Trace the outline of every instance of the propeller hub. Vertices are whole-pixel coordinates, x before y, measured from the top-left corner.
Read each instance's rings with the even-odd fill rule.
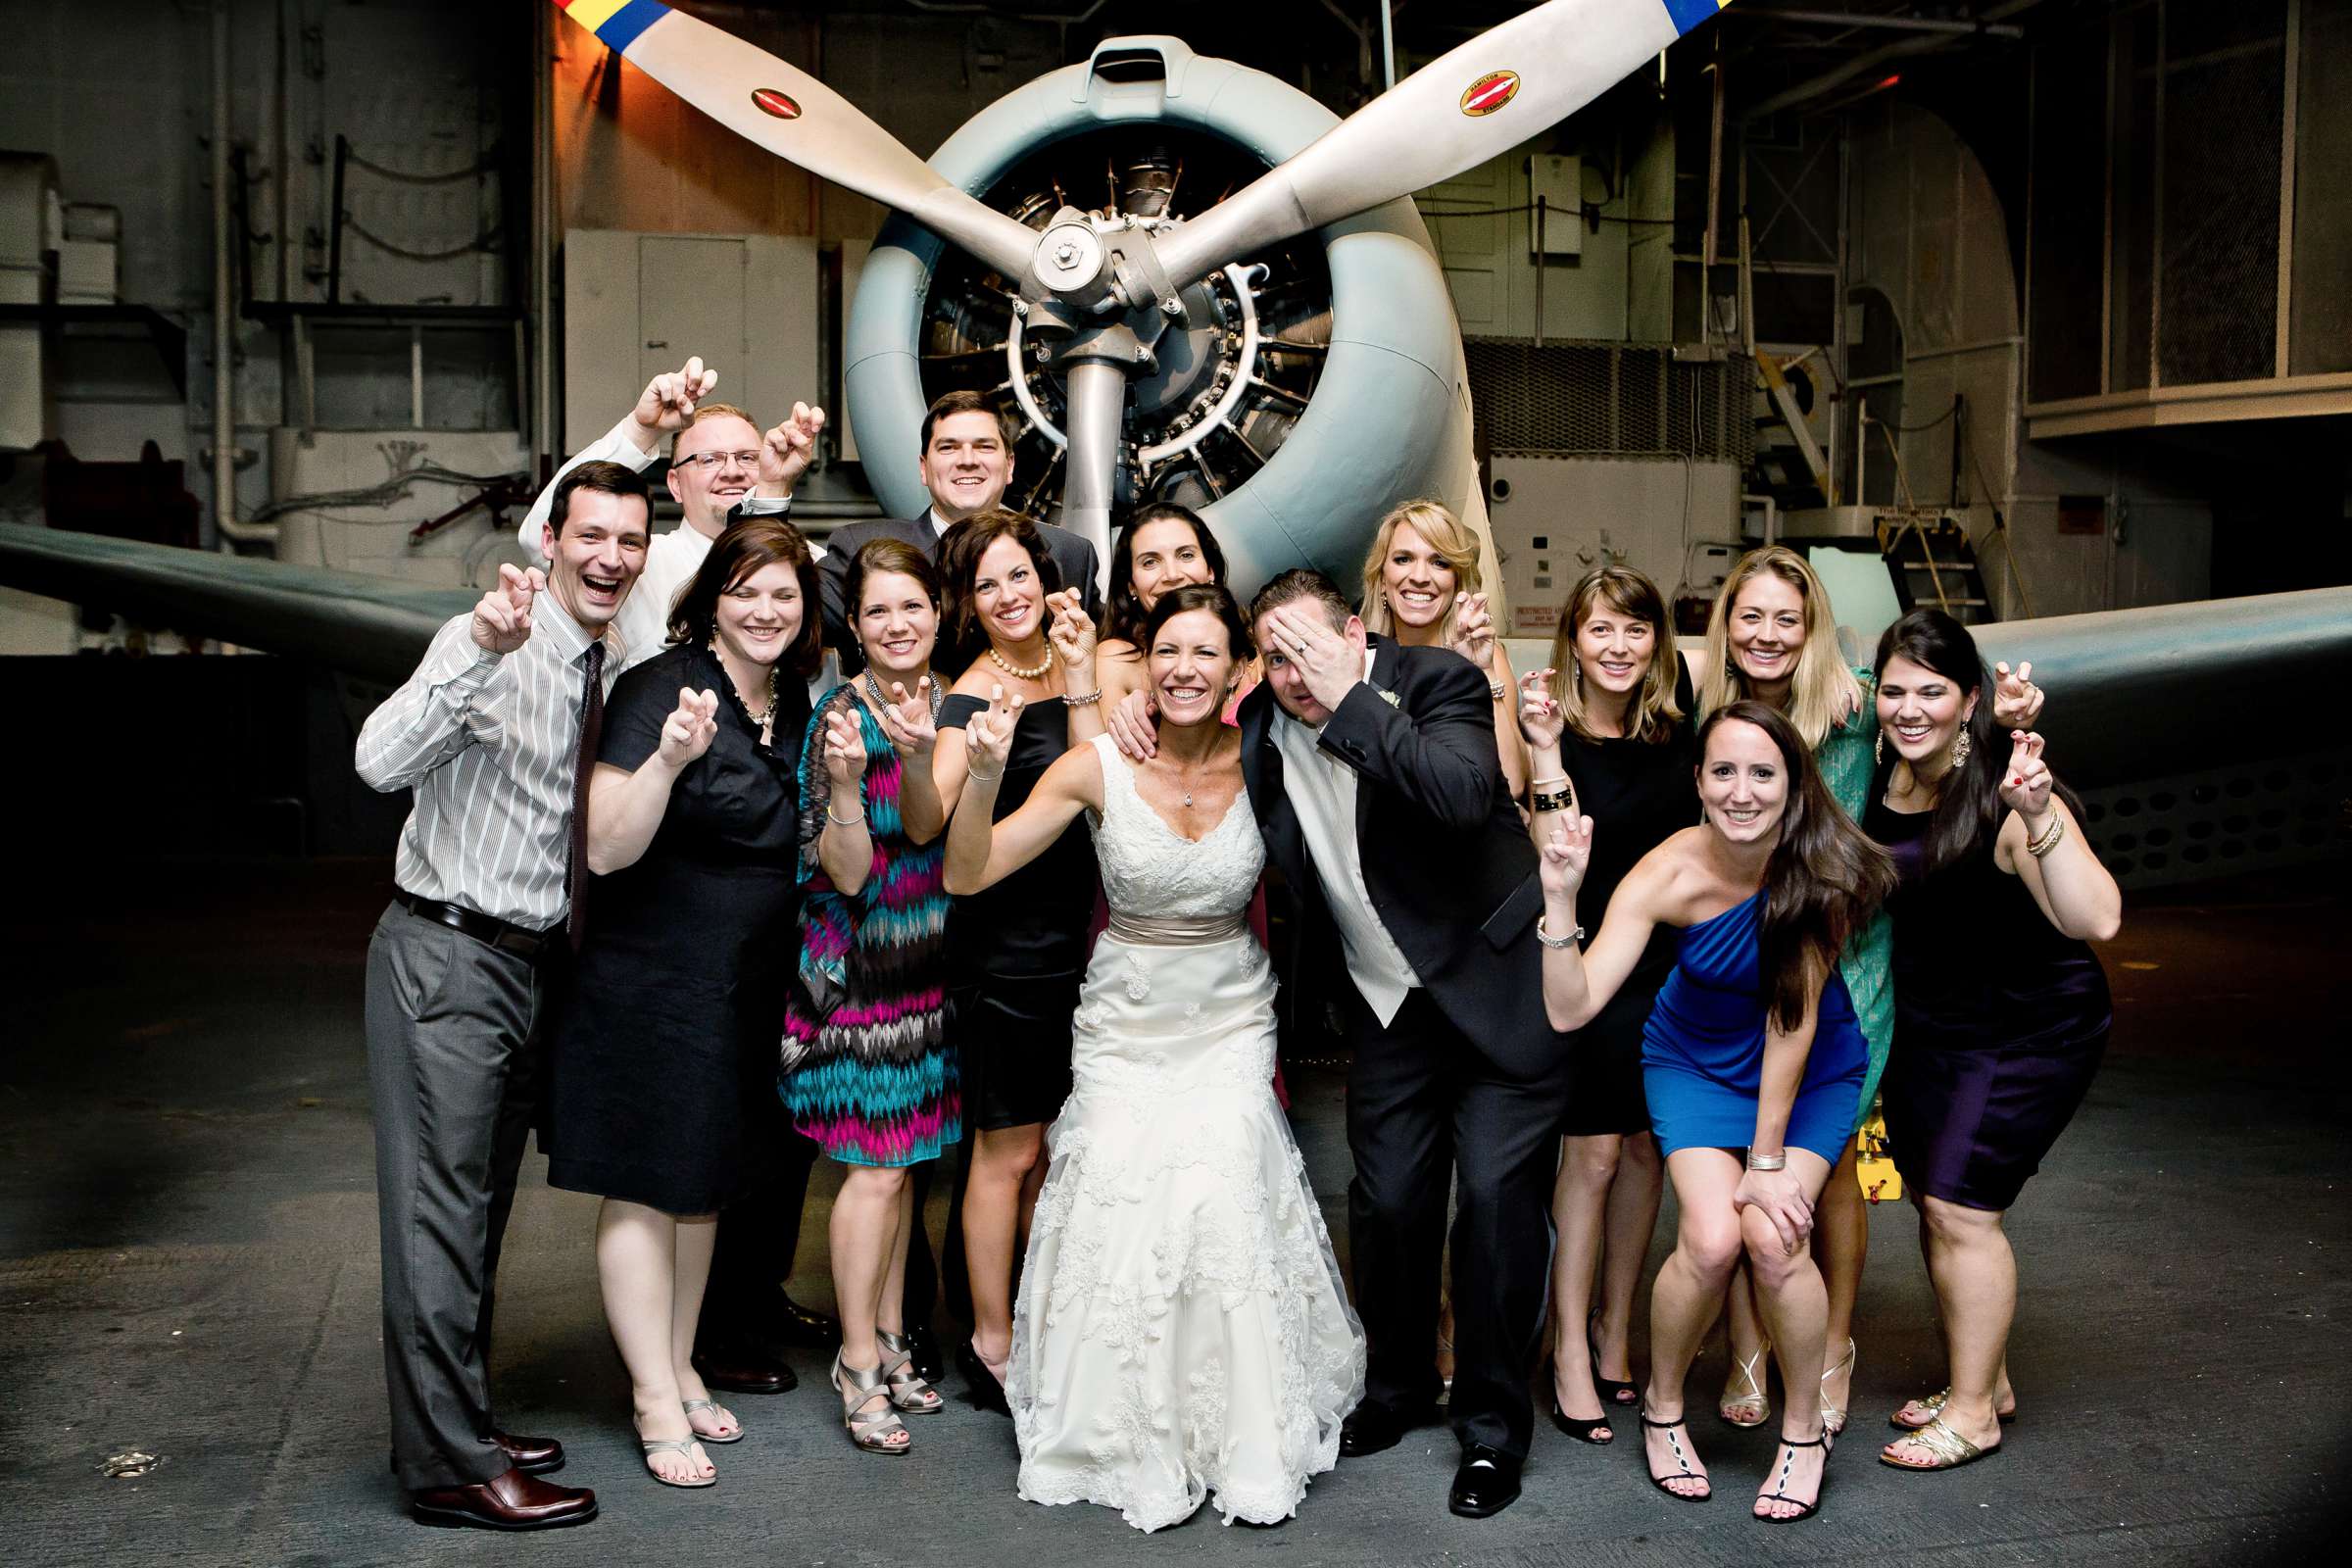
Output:
[[[1092,304],[1106,291],[1104,248],[1092,223],[1082,215],[1065,208],[1043,234],[1031,264],[1031,277],[1049,296],[1084,305]]]

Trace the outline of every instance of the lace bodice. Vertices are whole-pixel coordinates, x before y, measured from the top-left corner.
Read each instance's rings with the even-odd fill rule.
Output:
[[[1104,808],[1099,818],[1090,815],[1106,901],[1115,912],[1156,918],[1197,918],[1238,915],[1248,905],[1263,868],[1264,849],[1246,794],[1239,793],[1219,823],[1199,842],[1188,840],[1167,825],[1137,791],[1133,769],[1106,735],[1093,739],[1102,763]]]

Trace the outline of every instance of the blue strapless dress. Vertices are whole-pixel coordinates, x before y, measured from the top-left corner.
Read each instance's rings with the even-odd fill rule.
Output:
[[[1746,1149],[1753,1141],[1768,1010],[1759,978],[1759,931],[1762,892],[1682,932],[1674,970],[1660,989],[1642,1035],[1643,1081],[1655,1134],[1667,1153],[1686,1148]],[[1786,1134],[1787,1147],[1806,1149],[1834,1165],[1852,1133],[1869,1053],[1845,982],[1833,971],[1820,1000],[1813,1043]]]

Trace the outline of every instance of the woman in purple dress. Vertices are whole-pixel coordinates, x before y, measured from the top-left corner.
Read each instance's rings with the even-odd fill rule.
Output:
[[[2087,942],[2112,940],[2120,926],[2121,893],[2082,834],[2076,808],[2043,761],[2040,735],[1995,728],[1990,678],[1968,630],[1940,610],[1915,610],[1886,630],[1878,651],[1876,696],[1883,758],[1863,825],[1894,855],[1903,884],[1888,906],[1895,928],[1895,1042],[1883,1092],[1895,1161],[1922,1218],[1921,1238],[1945,1335],[1951,1384],[1941,1393],[1909,1402],[1890,1421],[1910,1433],[1882,1449],[1884,1462],[1914,1471],[1952,1468],[1997,1449],[2002,1416],[2015,1408],[2004,1358],[2016,1298],[2015,1261],[2003,1227],[2006,1213],[2082,1102],[2106,1046],[2112,1010],[2105,976]]]

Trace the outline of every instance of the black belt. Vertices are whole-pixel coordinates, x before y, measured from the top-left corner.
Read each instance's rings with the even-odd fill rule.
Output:
[[[396,890],[396,901],[416,916],[448,926],[494,948],[534,962],[551,947],[551,937],[560,927],[543,932],[526,929],[468,908]]]

